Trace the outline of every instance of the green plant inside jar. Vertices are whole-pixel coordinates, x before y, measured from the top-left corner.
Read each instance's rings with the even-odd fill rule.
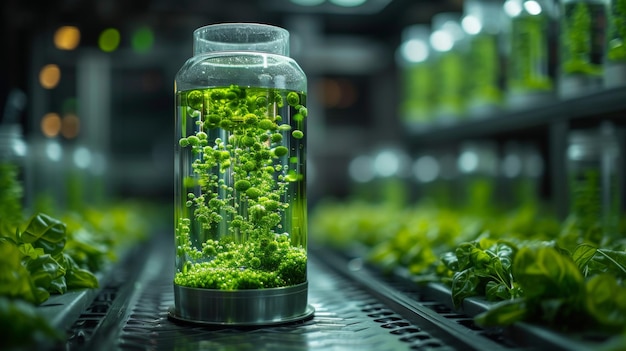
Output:
[[[607,52],[607,58],[611,61],[626,61],[626,47],[624,40],[626,37],[626,0],[612,0],[609,15],[610,16],[609,37]]]
[[[602,69],[600,64],[594,61],[597,59],[593,56],[599,56],[593,51],[597,50],[594,46],[594,33],[597,29],[593,27],[592,19],[596,13],[603,13],[604,8],[602,4],[596,5],[588,4],[581,2],[574,3],[565,5],[565,14],[563,17],[562,37],[563,55],[562,69],[564,73],[571,74],[581,74],[598,76],[602,74]]]
[[[304,120],[307,115],[304,94],[285,90],[231,86],[187,91],[177,93],[177,102],[182,121],[181,137],[179,143],[181,150],[181,184],[176,206],[177,271],[174,281],[177,285],[198,288],[229,290],[270,288],[294,285],[306,282],[306,204],[304,174]]]
[[[491,34],[481,33],[472,38],[470,54],[470,62],[474,68],[472,74],[472,78],[470,90],[470,95],[472,99],[481,103],[498,104],[501,100],[501,90],[499,86],[500,80],[500,68],[498,46],[498,36]]]
[[[541,91],[548,91],[552,89],[553,83],[548,71],[548,61],[549,61],[547,32],[549,18],[545,14],[533,15],[524,12],[511,20],[511,47],[508,84],[508,88],[514,92]]]
[[[463,78],[464,76],[463,72],[464,62],[467,58],[465,54],[457,49],[442,53],[437,62],[437,71],[440,76],[438,83],[438,92],[437,101],[439,109],[445,113],[454,114],[460,114],[464,112],[464,106],[465,102],[464,96],[466,89]]]

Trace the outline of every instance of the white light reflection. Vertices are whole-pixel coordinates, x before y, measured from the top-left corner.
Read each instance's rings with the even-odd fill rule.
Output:
[[[532,0],[528,1],[525,1],[523,5],[525,10],[530,14],[533,15],[539,15],[542,11],[541,5],[536,1]]]
[[[513,0],[508,0],[504,3],[503,7],[506,14],[511,17],[515,17],[519,15],[521,13],[522,9],[520,5],[519,1]]]
[[[330,0],[330,2],[336,5],[346,7],[354,7],[363,5],[367,0]]]
[[[389,177],[397,174],[399,170],[400,166],[400,161],[398,156],[394,151],[385,150],[387,151],[382,151],[375,157],[374,162],[374,169],[376,174],[382,177]]]
[[[15,141],[13,145],[13,150],[17,156],[22,157],[26,156],[27,151],[27,147],[26,143],[20,140],[19,141]]]
[[[321,4],[325,2],[325,0],[291,0],[291,2],[297,5],[304,6],[316,6]]]
[[[52,161],[57,162],[61,160],[62,154],[62,149],[60,145],[57,141],[52,141],[48,142],[45,149],[45,153],[48,158]]]
[[[413,166],[413,172],[415,176],[418,181],[424,183],[428,183],[434,181],[438,177],[440,172],[440,168],[439,164],[435,158],[431,156],[426,155],[418,158],[415,162]]]
[[[478,156],[474,151],[468,151],[463,152],[460,156],[458,160],[458,166],[459,170],[463,173],[471,173],[477,170],[479,161]]]
[[[464,31],[469,34],[472,35],[478,34],[482,29],[482,24],[480,20],[475,16],[471,15],[466,15],[462,20],[461,25]]]
[[[502,162],[502,172],[506,178],[515,178],[520,176],[522,171],[522,161],[519,155],[515,154],[506,155]]]
[[[89,167],[91,164],[91,153],[87,148],[83,147],[79,147],[74,151],[73,155],[73,159],[74,163],[77,167],[81,169],[85,169]]]
[[[445,52],[451,50],[454,44],[454,40],[451,34],[445,31],[441,30],[436,30],[438,31],[434,31],[430,37],[430,43],[434,49],[440,52]]]
[[[370,181],[374,178],[373,165],[373,161],[369,156],[363,155],[355,158],[350,162],[348,170],[351,179],[359,183],[365,183]]]
[[[402,44],[401,50],[401,54],[404,59],[409,62],[416,63],[422,62],[426,60],[429,54],[428,49],[428,45],[422,41],[416,39],[412,39]]]

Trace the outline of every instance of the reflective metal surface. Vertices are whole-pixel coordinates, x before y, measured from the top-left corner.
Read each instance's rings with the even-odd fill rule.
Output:
[[[439,351],[462,350],[518,351],[550,350],[585,351],[597,350],[599,343],[576,337],[577,347],[547,330],[513,329],[484,329],[474,324],[472,317],[447,305],[450,298],[444,291],[427,291],[411,282],[394,276],[382,275],[353,260],[324,251],[310,250],[308,260],[308,304],[316,310],[312,317],[270,325],[217,325],[180,322],[183,318],[173,319],[170,315],[175,298],[172,282],[175,270],[170,244],[172,238],[165,236],[161,242],[143,247],[143,254],[134,256],[132,262],[122,264],[99,294],[68,331],[68,340],[59,350],[69,351],[76,350],[210,350],[265,351],[347,350],[369,351],[432,350]]]
[[[308,283],[282,288],[228,291],[209,289],[190,288],[174,284],[174,292],[175,308],[170,309],[169,317],[176,321],[213,325],[233,325],[244,326],[271,325],[291,322],[310,317],[314,311],[313,307],[307,305]]]

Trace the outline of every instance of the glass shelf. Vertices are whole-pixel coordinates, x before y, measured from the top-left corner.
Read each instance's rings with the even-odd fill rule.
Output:
[[[408,132],[408,144],[415,147],[425,147],[457,142],[462,140],[476,138],[486,138],[520,134],[538,129],[547,129],[552,126],[564,123],[569,126],[594,124],[601,120],[612,120],[619,124],[624,124],[626,120],[626,102],[626,86],[598,91],[574,98],[556,100],[525,108],[511,109],[505,109],[480,117],[467,117],[453,125],[436,125],[424,130]]]

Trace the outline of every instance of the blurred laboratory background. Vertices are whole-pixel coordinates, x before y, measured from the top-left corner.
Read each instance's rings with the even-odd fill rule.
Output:
[[[58,201],[67,202],[65,175],[58,173],[78,169],[87,182],[99,179],[100,183],[83,195],[93,201],[105,196],[136,196],[170,201],[173,187],[174,75],[191,54],[193,30],[204,25],[225,22],[258,22],[282,26],[291,32],[291,56],[297,60],[309,77],[309,102],[311,113],[309,146],[312,192],[345,194],[349,159],[387,142],[401,142],[407,136],[399,127],[400,91],[395,53],[402,39],[401,32],[410,24],[429,23],[434,14],[441,11],[462,11],[462,1],[408,1],[404,0],[334,1],[168,1],[72,1],[3,2],[5,61],[2,77],[3,124],[19,124],[28,146],[28,159],[33,160],[31,185],[34,193],[52,192]]]
[[[358,272],[364,264],[384,272],[402,272],[406,281],[450,283],[461,261],[446,261],[461,247],[487,251],[488,244],[507,242],[511,253],[520,248],[536,249],[543,242],[578,253],[575,281],[584,283],[583,275],[601,272],[613,274],[610,291],[624,291],[625,186],[626,74],[626,3],[622,0],[29,0],[2,0],[3,59],[0,74],[0,231],[12,214],[20,225],[32,214],[43,212],[61,219],[76,236],[84,227],[97,234],[79,242],[96,243],[78,264],[97,270],[89,257],[104,257],[119,249],[108,245],[127,241],[128,247],[158,231],[173,235],[175,128],[174,77],[192,53],[194,30],[205,25],[229,22],[259,22],[283,27],[290,32],[290,52],[308,78],[306,172],[310,248],[323,247],[355,260]],[[623,335],[626,311],[623,300],[608,298],[582,316]],[[495,301],[523,297],[517,281],[488,292]],[[563,326],[572,318],[555,318],[552,325]],[[485,285],[467,295],[486,293]],[[618,319],[601,318],[618,310]],[[593,250],[610,259],[588,256]],[[512,258],[505,257],[503,264],[510,270]],[[453,308],[466,296],[456,295]],[[112,240],[101,233],[116,233]],[[538,295],[536,301],[554,296]]]
[[[563,219],[571,209],[569,178],[580,158],[594,157],[607,165],[605,180],[615,199],[604,204],[619,204],[624,196],[621,160],[623,152],[623,87],[626,77],[621,11],[618,1],[480,0],[354,0],[180,1],[162,0],[89,2],[77,0],[19,2],[14,0],[3,2],[4,67],[1,78],[2,134],[8,149],[14,148],[24,167],[25,201],[29,207],[46,202],[63,209],[128,197],[166,203],[172,199],[174,141],[174,75],[191,54],[193,30],[204,25],[225,22],[261,22],[289,29],[292,55],[308,76],[308,196],[311,209],[321,200],[364,198],[377,202],[400,201],[406,205],[426,199],[453,206],[478,200],[489,206],[513,208],[532,198]],[[482,191],[469,184],[476,176],[488,184]],[[518,192],[517,181],[528,185]]]

